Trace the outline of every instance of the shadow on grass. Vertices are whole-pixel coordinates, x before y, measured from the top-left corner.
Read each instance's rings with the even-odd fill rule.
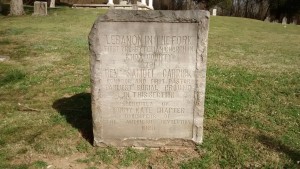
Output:
[[[260,135],[258,138],[259,141],[268,147],[275,150],[279,152],[283,152],[284,153],[296,164],[298,164],[298,161],[300,161],[300,151],[294,150],[289,147],[285,145],[280,141],[270,137],[264,135]]]
[[[0,14],[5,16],[9,14],[10,10],[10,5],[8,4],[2,4],[2,9],[0,9]],[[0,2],[1,4],[1,0]]]
[[[4,3],[6,4],[2,4],[2,9],[0,11],[0,15],[8,16],[10,12],[10,4]],[[26,15],[30,15],[34,12],[34,8],[33,5],[23,5],[24,11]]]
[[[83,138],[85,138],[88,142],[92,144],[93,142],[92,122],[91,103],[91,94],[89,93],[80,93],[73,96],[66,98],[62,98],[55,101],[52,106],[55,109],[63,116],[66,118],[67,122],[80,131]]]

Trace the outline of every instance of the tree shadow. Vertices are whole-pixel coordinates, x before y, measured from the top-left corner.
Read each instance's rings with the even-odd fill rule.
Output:
[[[268,147],[277,151],[285,153],[295,164],[298,164],[298,161],[300,161],[300,151],[294,150],[289,147],[285,145],[280,141],[268,136],[264,135],[260,135],[259,137],[258,135],[258,140],[262,143]]]
[[[8,4],[2,4],[2,9],[0,9],[0,15],[2,15],[7,16],[9,14],[10,10],[10,5]]]
[[[10,4],[6,3],[3,3],[1,7],[2,7],[0,10],[0,15],[8,16],[10,12]],[[28,15],[32,14],[34,11],[34,7],[29,5],[25,5],[25,4],[23,5],[25,14]]]
[[[58,111],[61,115],[66,117],[67,122],[71,124],[74,127],[79,130],[83,138],[85,138],[89,143],[93,144],[92,116],[91,105],[91,94],[89,93],[80,93],[73,96],[66,98],[62,98],[57,100],[53,103],[52,107]]]

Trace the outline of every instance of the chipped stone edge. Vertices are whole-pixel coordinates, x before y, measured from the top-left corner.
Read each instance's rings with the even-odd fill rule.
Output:
[[[209,19],[210,15],[208,11],[200,10],[193,10],[187,11],[183,10],[179,11],[154,10],[142,11],[144,10],[109,10],[105,15],[98,17],[96,23],[99,22],[156,22],[177,23],[198,23],[203,19]]]
[[[107,14],[99,17],[95,22],[90,32],[89,36],[90,62],[90,71],[93,72],[96,70],[96,62],[101,65],[100,53],[96,53],[94,46],[99,46],[100,42],[99,37],[96,37],[98,24],[102,22],[152,22],[175,23],[198,23],[198,30],[197,35],[198,37],[196,55],[196,69],[195,76],[196,86],[195,93],[194,116],[193,135],[191,139],[171,139],[167,138],[157,139],[153,139],[149,138],[145,139],[136,138],[118,139],[103,139],[102,132],[98,133],[95,131],[103,131],[102,125],[98,125],[101,120],[101,112],[96,112],[96,110],[102,110],[96,107],[101,107],[101,98],[94,94],[101,90],[97,85],[93,85],[97,79],[91,72],[91,98],[93,122],[94,146],[105,147],[110,146],[123,147],[127,147],[129,146],[134,147],[171,148],[194,147],[196,142],[197,145],[203,142],[203,129],[204,103],[205,96],[206,74],[207,52],[207,45],[210,13],[207,11],[194,10],[190,13],[186,11],[140,11],[117,10],[109,10]],[[124,11],[127,13],[124,15]]]
[[[209,22],[209,18],[205,18],[198,22],[198,32],[197,34],[198,38],[196,53],[196,67],[195,78],[196,82],[195,99],[194,116],[193,141],[200,144],[203,142],[203,130],[204,110],[205,94],[206,86],[206,82],[207,60],[207,52],[208,42]]]

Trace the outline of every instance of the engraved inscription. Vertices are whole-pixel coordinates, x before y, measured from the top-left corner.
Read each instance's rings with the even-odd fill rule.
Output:
[[[121,29],[114,27],[114,23],[106,23],[110,30],[118,29],[118,34],[114,33],[105,29],[100,32],[101,44],[100,44],[101,64],[98,77],[101,81],[100,84],[103,90],[99,91],[102,97],[101,104],[106,106],[101,107],[101,112],[110,112],[102,114],[103,124],[103,135],[107,138],[126,138],[130,137],[141,138],[147,137],[154,138],[191,138],[192,134],[195,80],[195,68],[197,41],[197,24],[189,23],[168,23],[164,24],[164,29],[157,23],[122,23],[122,24],[134,27],[138,30],[148,30],[133,32],[128,29]],[[120,130],[121,125],[122,132],[115,133],[109,131]],[[192,30],[187,32],[182,31],[176,27],[184,28],[184,30]],[[176,133],[172,132],[176,129]]]

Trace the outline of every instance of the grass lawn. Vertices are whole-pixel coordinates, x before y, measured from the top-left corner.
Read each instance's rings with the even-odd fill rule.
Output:
[[[105,10],[58,8],[49,10],[49,16],[41,17],[28,15],[19,17],[0,16],[0,55],[9,56],[9,61],[0,62],[0,168],[17,168],[21,169],[32,168],[91,168],[181,168],[185,169],[200,168],[300,168],[300,26],[289,25],[285,28],[280,24],[265,23],[260,21],[247,19],[228,17],[212,17],[210,24],[208,61],[207,84],[205,108],[204,141],[202,145],[198,145],[196,150],[189,150],[163,151],[146,149],[138,150],[130,148],[122,149],[111,147],[104,149],[94,147],[90,144],[92,136],[92,126],[90,104],[89,57],[87,36],[93,23],[98,15],[104,14]]]

